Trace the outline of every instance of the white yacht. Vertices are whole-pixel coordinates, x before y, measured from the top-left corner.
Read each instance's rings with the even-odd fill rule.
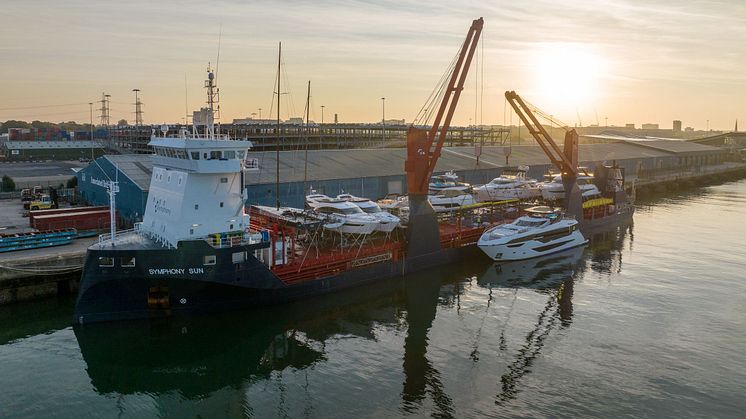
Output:
[[[458,181],[458,175],[452,170],[440,175],[435,175],[431,177],[429,184],[429,193],[434,194],[442,190],[455,188],[467,192],[471,192],[472,186],[468,183]]]
[[[478,202],[482,202],[499,201],[511,199],[532,199],[542,196],[536,179],[527,178],[528,166],[520,166],[515,169],[505,169],[499,177],[484,185],[474,188]]]
[[[428,195],[428,199],[436,212],[443,212],[456,210],[464,206],[475,204],[476,202],[473,196],[470,192],[458,187],[448,187]]]
[[[520,217],[511,223],[497,226],[484,232],[477,243],[479,248],[492,259],[499,262],[528,259],[562,251],[568,249],[586,244],[588,242],[578,228],[578,220],[563,218],[562,213],[549,207],[542,206],[526,209],[527,215]]]
[[[541,196],[545,199],[551,201],[556,201],[564,199],[565,196],[564,185],[562,181],[561,175],[555,175],[552,180],[538,184],[541,191]],[[581,194],[594,193],[601,194],[594,182],[594,177],[585,170],[581,168],[580,173],[577,177],[576,182],[580,190]]]
[[[376,231],[388,233],[394,230],[400,223],[400,219],[386,211],[383,211],[377,203],[365,198],[357,197],[350,194],[344,193],[337,196],[338,199],[350,202],[359,207],[364,213],[371,215],[377,219],[379,223],[376,227]]]
[[[332,222],[325,224],[325,228],[347,234],[369,234],[376,230],[380,223],[376,217],[366,213],[359,207],[353,203],[338,199],[329,198],[325,200],[321,199],[315,202],[313,209],[319,214],[324,215],[337,222]]]
[[[307,207],[311,208],[315,208],[321,204],[321,203],[328,202],[331,198],[325,194],[321,194],[316,191],[311,189],[308,195],[306,195],[305,200]]]

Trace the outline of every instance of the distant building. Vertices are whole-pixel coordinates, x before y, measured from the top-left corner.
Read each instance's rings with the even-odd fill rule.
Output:
[[[195,126],[205,126],[214,123],[214,116],[212,112],[210,112],[209,108],[202,108],[198,111],[193,111],[192,121]]]
[[[673,131],[676,132],[681,132],[682,130],[682,121],[678,120],[674,120],[673,123]]]
[[[626,125],[625,123],[625,128],[631,129],[635,129],[635,124],[633,123],[627,123]]]
[[[390,126],[397,125],[405,125],[405,119],[388,119],[383,122],[387,125],[392,125]]]
[[[641,129],[646,130],[655,130],[659,129],[659,124],[655,123],[644,123],[641,125]]]
[[[685,130],[685,132],[693,132],[694,130],[694,128],[692,127],[686,127]]]

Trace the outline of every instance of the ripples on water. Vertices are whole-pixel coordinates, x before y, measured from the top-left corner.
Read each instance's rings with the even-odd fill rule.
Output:
[[[700,189],[686,195],[661,197],[640,204],[634,224],[594,238],[589,247],[537,260],[495,266],[479,257],[461,264],[289,306],[186,320],[89,325],[75,330],[68,326],[73,301],[55,300],[0,308],[0,416],[109,417],[120,415],[135,417],[383,417],[412,415],[473,417],[492,416],[742,416],[746,383],[746,181]]]

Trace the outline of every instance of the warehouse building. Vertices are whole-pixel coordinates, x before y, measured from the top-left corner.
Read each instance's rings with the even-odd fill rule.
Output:
[[[76,173],[78,184],[79,199],[91,205],[109,205],[109,199],[107,185],[110,180],[118,180],[119,192],[116,196],[116,207],[125,226],[141,220],[145,208],[152,171],[152,162],[149,155],[133,155],[107,155],[97,158],[87,166]]]
[[[281,205],[299,207],[304,206],[304,197],[310,189],[330,195],[346,192],[375,199],[382,198],[389,193],[406,193],[406,177],[403,169],[407,151],[401,148],[377,149],[311,150],[307,153],[303,150],[280,152],[279,198]],[[642,176],[668,170],[682,170],[720,163],[729,157],[727,151],[714,147],[689,142],[654,139],[643,141],[616,138],[611,142],[579,145],[580,163],[592,170],[596,164],[615,162],[625,168],[628,177]],[[152,168],[152,162],[149,155],[109,155],[99,158],[77,174],[81,198],[91,204],[106,204],[108,200],[104,182],[119,173],[120,192],[117,198],[117,206],[125,220],[138,221],[144,212]],[[454,170],[464,180],[473,184],[485,183],[499,176],[505,166],[526,165],[530,167],[529,176],[540,179],[548,172],[551,166],[541,149],[534,144],[509,147],[491,146],[482,148],[480,153],[473,147],[444,147],[435,172]],[[276,151],[249,152],[258,164],[259,169],[245,172],[247,204],[276,205]]]

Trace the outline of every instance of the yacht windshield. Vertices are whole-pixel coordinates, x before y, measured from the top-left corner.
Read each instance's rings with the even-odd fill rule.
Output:
[[[378,206],[371,206],[369,207],[363,208],[363,211],[366,213],[372,214],[373,213],[378,213],[382,211]]]
[[[348,215],[363,213],[363,211],[359,208],[355,206],[353,207],[349,207],[340,209],[340,210],[343,214]]]
[[[521,219],[516,222],[517,227],[518,226],[527,227],[537,227],[545,223],[545,220],[529,220]]]

